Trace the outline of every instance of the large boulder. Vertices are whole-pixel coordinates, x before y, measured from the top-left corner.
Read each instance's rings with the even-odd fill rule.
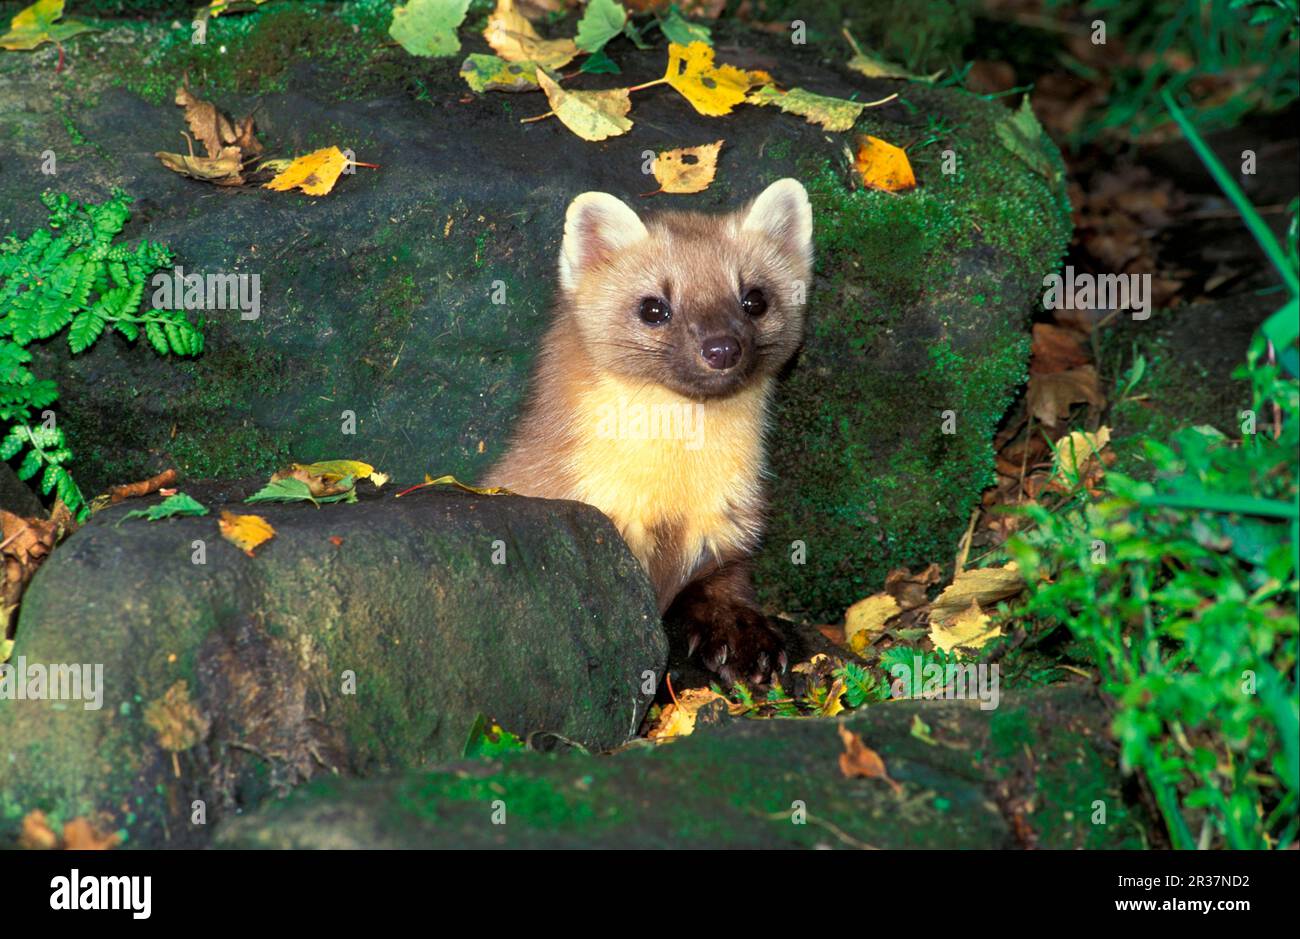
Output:
[[[1127,799],[1116,747],[1107,735],[1107,709],[1089,688],[1045,689],[1032,696],[1006,697],[995,711],[981,711],[975,701],[904,701],[869,707],[841,724],[882,756],[890,779],[845,777],[839,762],[845,747],[835,720],[741,720],[730,726],[698,729],[689,738],[600,758],[525,753],[355,781],[321,779],[250,816],[232,820],[217,832],[217,844],[241,848],[761,848],[1143,848],[1153,823],[1141,806]]]
[[[770,107],[742,106],[725,118],[704,117],[667,86],[635,93],[632,132],[598,143],[583,142],[554,120],[519,123],[548,109],[539,95],[471,94],[457,73],[459,60],[412,58],[388,39],[385,5],[271,5],[257,13],[211,21],[206,44],[192,44],[190,27],[130,24],[69,41],[67,71],[56,77],[50,53],[0,56],[0,162],[21,170],[0,175],[0,230],[29,230],[44,219],[36,194],[45,186],[97,201],[120,185],[139,200],[129,234],[168,243],[187,272],[260,274],[261,317],[242,321],[237,311],[209,311],[205,353],[194,362],[164,362],[113,335],[75,358],[61,341],[39,350],[34,370],[60,383],[59,417],[76,451],[75,471],[88,491],[175,465],[190,477],[236,477],[299,461],[359,455],[404,481],[431,472],[473,479],[502,453],[548,313],[564,208],[582,190],[605,189],[641,208],[730,209],[782,175],[802,178],[814,198],[817,260],[807,345],[783,386],[772,436],[774,512],[759,582],[769,608],[812,618],[836,616],[897,566],[949,556],[980,490],[992,480],[991,432],[1025,373],[1027,313],[1066,242],[1069,224],[1058,155],[1029,122],[1014,125],[1011,108],[954,89],[863,78],[843,67],[849,50],[832,31],[814,31],[806,45],[722,20],[713,29],[721,60],[773,73],[784,85],[861,100],[901,97],[863,113],[856,129],[908,147],[921,186],[902,195],[855,189],[844,149],[853,141]],[[241,115],[255,106],[262,139],[280,156],[338,144],[381,169],[359,168],[324,199],[252,189],[228,190],[181,178],[158,165],[153,150],[184,150],[182,115],[170,96],[184,73],[198,93]],[[716,181],[701,195],[638,198],[657,186],[645,173],[646,152],[709,142],[725,138]],[[664,72],[665,49],[638,50],[620,38],[609,47],[623,74],[581,76],[574,87],[610,87],[653,79]],[[57,176],[40,175],[41,153],[51,148],[59,158]],[[465,53],[487,50],[476,30],[462,30]],[[341,435],[345,410],[358,417],[355,437]]]
[[[203,799],[209,823],[320,774],[353,774],[385,767],[413,767],[459,755],[480,712],[518,733],[549,731],[595,749],[613,748],[635,733],[665,662],[667,647],[650,584],[606,517],[585,504],[425,490],[397,499],[372,494],[355,505],[237,505],[251,487],[191,489],[214,515],[149,522],[122,518],[126,505],[103,510],[60,547],[37,573],[24,598],[12,664],[22,670],[10,681],[30,678],[34,666],[102,664],[98,710],[77,701],[0,699],[0,824],[10,828],[34,808],[64,819],[88,815],[146,845],[194,843],[207,830],[190,825],[191,802]],[[216,515],[222,508],[264,516],[277,533],[250,557],[220,537]]]

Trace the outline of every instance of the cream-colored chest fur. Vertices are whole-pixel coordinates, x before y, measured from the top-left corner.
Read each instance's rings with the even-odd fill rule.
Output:
[[[762,434],[770,383],[765,381],[728,398],[697,403],[660,386],[640,384],[605,375],[578,393],[577,441],[569,460],[576,498],[599,508],[612,519],[633,552],[649,572],[657,556],[672,550],[677,556],[671,560],[683,583],[704,560],[752,550],[759,536],[760,480],[763,465]],[[670,560],[660,555],[658,565]]]

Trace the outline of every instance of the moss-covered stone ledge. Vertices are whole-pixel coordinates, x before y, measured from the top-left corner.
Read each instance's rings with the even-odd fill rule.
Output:
[[[744,720],[656,747],[638,747],[606,757],[525,753],[358,781],[320,780],[248,817],[233,820],[216,833],[218,845],[240,848],[1009,848],[1142,848],[1152,827],[1149,815],[1127,801],[1105,709],[1090,689],[1063,687],[1003,698],[999,709],[982,712],[974,702],[906,701],[871,707],[842,722],[882,756],[897,789],[882,779],[844,778],[837,761],[844,748],[834,719]]]
[[[11,679],[32,688],[33,667],[90,664],[103,679],[80,686],[92,709],[82,700],[0,699],[0,844],[5,844],[23,815],[38,808],[62,820],[84,815],[144,846],[202,844],[211,828],[192,824],[192,805],[202,799],[208,824],[318,775],[366,773],[384,767],[413,767],[459,755],[477,715],[483,712],[519,734],[548,730],[596,749],[616,747],[635,733],[668,653],[653,593],[637,563],[604,515],[583,504],[442,491],[364,497],[357,505],[238,505],[253,486],[186,488],[214,514],[152,522],[122,519],[126,505],[103,510],[59,548],[36,574],[22,604]],[[217,533],[221,509],[264,516],[277,533],[250,558]]]
[[[992,469],[991,434],[1026,369],[1028,312],[1066,243],[1069,225],[1058,154],[1042,136],[1009,132],[1013,109],[951,88],[866,79],[844,68],[850,50],[833,31],[820,30],[804,45],[723,20],[713,28],[721,59],[770,71],[786,85],[861,100],[900,97],[864,113],[855,129],[907,147],[921,185],[902,195],[854,189],[845,150],[852,140],[771,108],[743,106],[724,119],[699,116],[669,87],[637,93],[631,133],[595,144],[582,141],[553,120],[519,123],[545,110],[539,95],[469,94],[453,60],[415,59],[388,40],[385,4],[271,3],[257,12],[214,20],[206,44],[193,45],[187,25],[124,22],[68,42],[68,69],[57,77],[46,53],[0,55],[0,163],[0,231],[26,231],[43,220],[36,194],[50,185],[93,201],[120,185],[138,199],[130,234],[169,244],[185,271],[259,274],[261,318],[241,321],[238,311],[208,311],[206,352],[199,360],[160,367],[152,353],[112,337],[74,358],[62,344],[35,349],[37,373],[60,384],[59,420],[71,439],[80,480],[90,492],[175,465],[188,478],[226,478],[271,471],[290,459],[363,458],[402,481],[449,473],[472,480],[502,454],[548,314],[564,206],[582,190],[605,189],[640,209],[730,210],[780,176],[797,176],[810,188],[816,213],[817,273],[809,293],[809,339],[782,389],[771,440],[773,515],[758,582],[769,608],[823,623],[878,586],[888,568],[948,558]],[[184,73],[197,92],[240,115],[257,105],[258,132],[276,156],[337,144],[382,167],[346,176],[329,197],[218,189],[166,172],[152,151],[183,148],[181,115],[169,96]],[[645,152],[713,141],[725,138],[716,181],[701,195],[646,198]],[[625,85],[662,75],[664,48],[638,50],[620,38],[610,46],[624,73],[580,77],[583,88]],[[39,154],[48,148],[60,159],[57,177],[41,175]],[[467,54],[487,47],[469,27],[461,35]],[[356,435],[342,434],[345,411],[356,416]]]

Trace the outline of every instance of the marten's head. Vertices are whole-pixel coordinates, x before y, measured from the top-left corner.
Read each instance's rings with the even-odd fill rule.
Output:
[[[760,376],[774,375],[796,350],[802,337],[804,303],[810,279],[812,252],[812,214],[807,194],[798,181],[787,178],[772,184],[749,205],[732,214],[716,216],[666,211],[643,222],[628,205],[607,193],[589,192],[576,197],[568,208],[559,265],[562,296],[561,315],[568,316],[596,367],[630,379],[653,381],[692,398],[731,395]]]

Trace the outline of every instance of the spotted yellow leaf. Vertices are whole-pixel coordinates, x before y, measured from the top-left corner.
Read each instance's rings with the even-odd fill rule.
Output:
[[[538,82],[552,107],[552,113],[575,134],[585,140],[597,141],[625,133],[634,125],[626,116],[631,106],[627,88],[602,91],[565,91],[542,70],[537,73]]]
[[[299,188],[306,194],[317,196],[329,193],[348,164],[347,156],[336,147],[330,146],[298,158],[263,187],[281,192]]]
[[[519,92],[538,90],[537,63],[531,61],[509,62],[495,55],[476,53],[469,55],[461,65],[460,74],[472,90],[480,93],[488,91]]]
[[[760,106],[775,105],[783,111],[804,117],[809,123],[817,124],[830,131],[845,131],[851,129],[862,111],[867,106],[867,102],[856,102],[815,94],[799,88],[783,92],[769,84],[748,95],[746,102]]]
[[[579,54],[578,46],[570,39],[546,40],[541,37],[530,22],[515,9],[513,0],[498,0],[495,11],[489,16],[484,36],[490,46],[503,59],[513,62],[531,61],[545,68],[554,69],[565,65]]]
[[[730,65],[714,65],[714,49],[708,45],[698,41],[685,46],[674,43],[669,44],[669,59],[665,76],[662,80],[682,94],[699,113],[708,116],[722,116],[730,113],[735,106],[743,101],[752,84],[752,74]]]
[[[219,526],[222,537],[238,547],[252,558],[257,547],[274,537],[276,531],[263,517],[255,515],[242,515],[223,510],[219,520]]]
[[[701,192],[709,186],[715,177],[718,157],[724,141],[720,140],[713,143],[687,148],[681,148],[659,153],[652,166],[654,176],[661,186],[660,192],[684,194]]]

